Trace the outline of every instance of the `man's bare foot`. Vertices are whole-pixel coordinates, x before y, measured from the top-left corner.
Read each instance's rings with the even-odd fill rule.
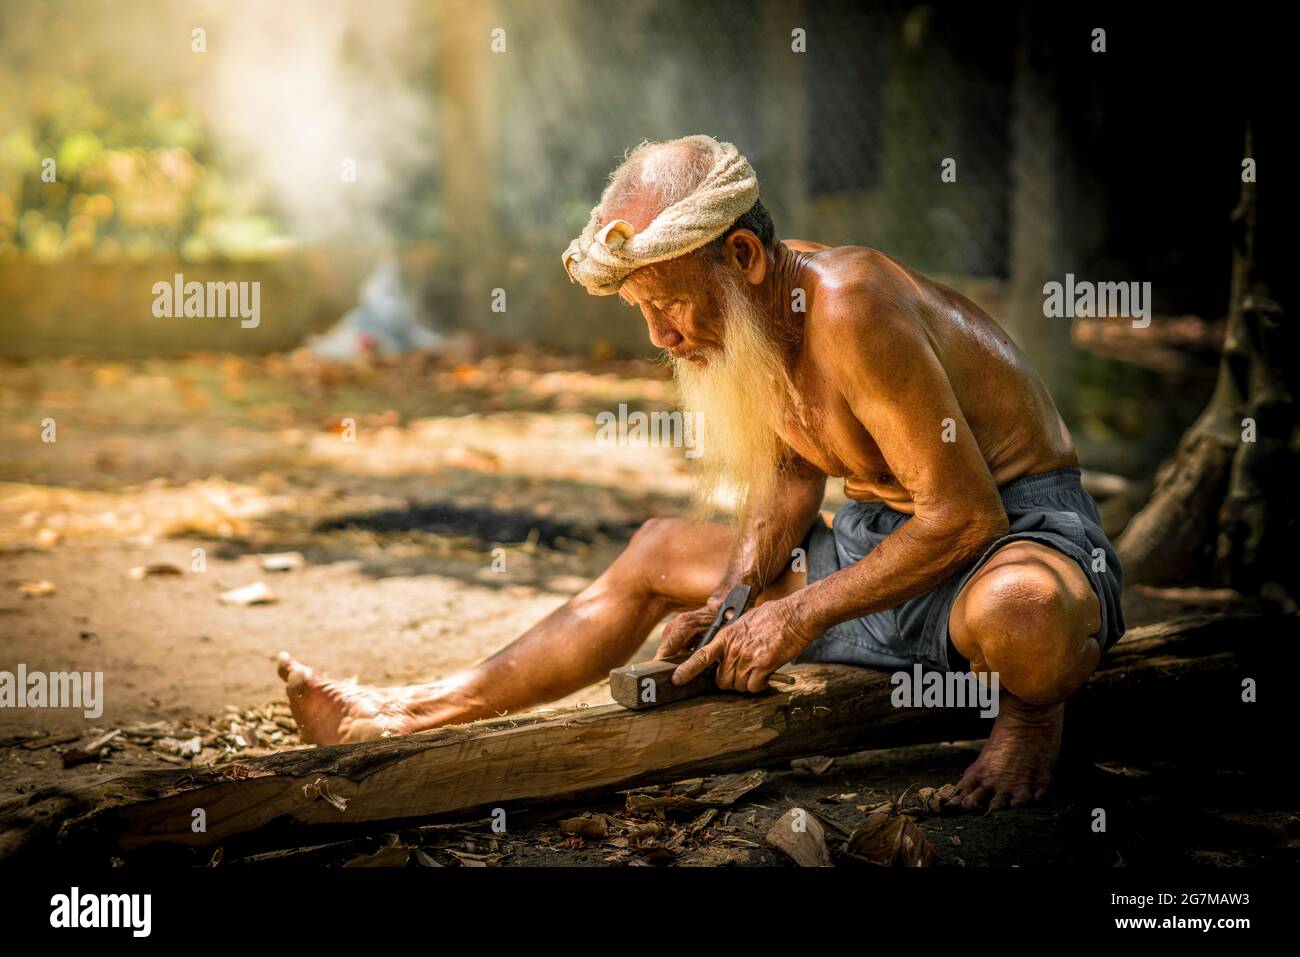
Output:
[[[329,678],[296,661],[285,651],[278,656],[278,674],[285,681],[290,707],[305,742],[321,745],[360,742],[419,730],[405,700],[398,694],[378,688]]]
[[[958,783],[953,803],[969,808],[987,807],[991,810],[1023,806],[1041,800],[1049,790],[1058,755],[1064,714],[1064,702],[1049,706],[1029,705],[1004,690],[1000,700],[999,712],[990,735],[978,758],[966,771]]]

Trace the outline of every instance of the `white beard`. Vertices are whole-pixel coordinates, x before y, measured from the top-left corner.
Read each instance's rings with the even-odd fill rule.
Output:
[[[775,426],[776,411],[791,397],[789,377],[779,349],[765,328],[771,323],[749,299],[743,281],[730,270],[720,266],[715,272],[721,304],[723,349],[708,355],[707,365],[701,366],[684,359],[673,359],[672,364],[684,411],[699,413],[701,456],[696,460],[697,506],[703,510],[732,501],[739,517],[764,499],[787,459],[788,451]]]

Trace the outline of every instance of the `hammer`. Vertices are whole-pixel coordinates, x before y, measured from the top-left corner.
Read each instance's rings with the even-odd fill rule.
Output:
[[[715,683],[716,665],[709,668],[691,680],[680,685],[672,684],[671,677],[677,667],[690,656],[690,652],[664,659],[657,659],[618,668],[610,672],[610,695],[616,703],[633,710],[641,710],[719,690]],[[739,618],[747,608],[753,590],[747,585],[737,585],[728,594],[710,626],[703,636],[696,649],[704,647],[713,640],[722,628]],[[777,672],[768,676],[769,681],[793,685],[794,678]]]

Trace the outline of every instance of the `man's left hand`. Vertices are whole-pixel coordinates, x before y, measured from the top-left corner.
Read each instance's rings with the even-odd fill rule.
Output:
[[[699,649],[676,669],[672,679],[675,684],[682,684],[698,675],[714,664],[718,665],[716,681],[719,689],[754,692],[760,691],[768,687],[768,675],[794,658],[815,638],[794,613],[787,599],[778,599],[759,605],[719,631],[709,644]]]

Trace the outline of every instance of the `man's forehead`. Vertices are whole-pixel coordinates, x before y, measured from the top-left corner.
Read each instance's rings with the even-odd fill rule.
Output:
[[[642,300],[651,299],[680,290],[683,283],[690,283],[691,270],[688,256],[640,267],[628,275],[620,288],[620,295],[629,300]]]

